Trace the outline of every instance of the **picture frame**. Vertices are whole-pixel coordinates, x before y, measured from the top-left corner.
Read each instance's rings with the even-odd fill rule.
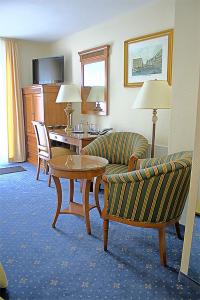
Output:
[[[127,40],[124,43],[124,87],[138,87],[142,86],[144,81],[151,80],[167,80],[170,86],[172,79],[172,63],[173,41],[173,29],[167,29],[169,30],[162,31],[155,33],[142,36]]]

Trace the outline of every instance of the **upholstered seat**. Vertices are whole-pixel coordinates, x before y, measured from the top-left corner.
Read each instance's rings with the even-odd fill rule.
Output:
[[[138,158],[141,158],[145,156],[148,147],[148,143],[146,138],[141,135],[136,133],[126,132],[113,132],[99,137],[82,149],[81,153],[87,155],[91,155],[98,156],[106,158],[110,162],[106,169],[106,174],[115,174],[129,171],[135,169],[135,164]]]
[[[162,265],[166,266],[165,233],[165,227],[171,224],[175,224],[178,236],[180,237],[179,220],[181,216],[185,203],[189,188],[190,177],[192,156],[192,152],[179,152],[168,156],[157,159],[146,159],[138,160],[136,165],[138,169],[134,171],[125,173],[110,175],[104,175],[103,178],[105,189],[104,204],[104,208],[102,212],[102,217],[104,220],[104,250],[107,250],[108,230],[108,224],[109,220],[128,224],[134,226],[139,226],[149,228],[158,228],[159,232],[160,257]]]
[[[46,127],[44,123],[40,122],[32,121],[34,128],[36,136],[38,152],[38,161],[36,179],[37,181],[39,178],[40,168],[42,159],[45,163],[46,162],[52,158],[57,156],[68,155],[73,155],[77,154],[75,152],[65,148],[61,147],[51,147],[49,139],[49,135]],[[51,183],[51,175],[49,175],[48,184],[49,187]],[[48,164],[46,167],[46,173],[48,173]]]

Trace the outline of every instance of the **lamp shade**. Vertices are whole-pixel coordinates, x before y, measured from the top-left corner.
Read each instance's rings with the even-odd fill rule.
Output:
[[[87,100],[89,102],[104,102],[104,86],[92,86],[88,97]]]
[[[132,108],[145,109],[167,109],[171,108],[171,87],[169,86],[167,81],[161,80],[151,80],[144,82],[144,83],[137,96],[136,100],[133,105]]]
[[[79,91],[78,87],[74,84],[70,84],[68,85],[61,85],[61,86],[56,99],[56,103],[69,102],[81,102],[80,92]]]

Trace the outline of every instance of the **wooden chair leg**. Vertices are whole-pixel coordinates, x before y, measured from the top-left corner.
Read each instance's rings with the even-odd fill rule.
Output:
[[[109,222],[109,220],[104,220],[103,223],[103,232],[104,246],[104,251],[107,251],[108,237]]]
[[[183,240],[183,238],[180,231],[180,225],[178,221],[177,223],[176,221],[175,226],[177,237],[181,240]]]
[[[47,176],[49,173],[49,166],[47,162],[46,161],[45,172]]]
[[[36,180],[39,180],[40,169],[41,163],[41,159],[42,158],[38,157],[37,170],[36,176]]]
[[[163,264],[164,268],[167,264],[166,253],[165,236],[165,228],[159,228],[159,244],[160,256],[160,260],[162,266]]]
[[[102,176],[97,176],[99,177],[95,177],[93,180],[93,190],[95,203],[98,210],[100,217],[101,215],[101,209],[99,203],[99,199],[98,195],[99,191],[102,178]]]
[[[48,180],[48,187],[52,186],[51,185],[51,175],[49,173]]]

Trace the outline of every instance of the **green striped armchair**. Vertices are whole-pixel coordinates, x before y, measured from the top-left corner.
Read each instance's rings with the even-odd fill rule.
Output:
[[[116,174],[131,171],[135,169],[137,160],[144,157],[147,151],[148,145],[148,140],[141,135],[136,133],[126,132],[113,132],[99,137],[82,149],[81,154],[99,156],[105,158],[109,161],[105,174]]]
[[[109,219],[110,220],[136,226],[151,228],[157,228],[159,232],[159,240],[160,260],[162,265],[166,266],[165,233],[165,227],[171,224],[175,224],[178,237],[180,238],[179,220],[183,210],[188,192],[189,188],[190,177],[192,156],[192,152],[180,152],[158,159],[144,159],[136,161],[138,170],[125,173],[110,175],[104,175],[103,178],[105,190],[104,199],[104,207],[102,213],[102,217],[104,221],[103,229],[104,235],[104,250],[107,251]]]

